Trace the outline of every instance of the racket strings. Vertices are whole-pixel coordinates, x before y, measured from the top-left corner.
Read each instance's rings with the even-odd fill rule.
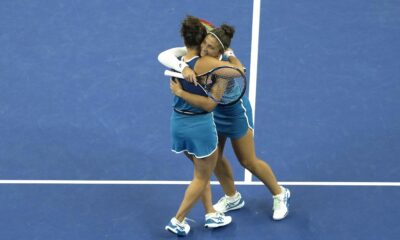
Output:
[[[239,100],[244,94],[246,90],[246,78],[244,74],[239,69],[232,67],[227,66],[223,66],[211,70],[197,77],[197,84],[193,85],[196,90],[190,93],[198,94],[198,89],[199,89],[217,103],[221,105],[228,105],[233,104]],[[177,77],[178,78],[183,79],[182,74],[167,70],[163,73],[167,76]]]
[[[228,104],[238,99],[243,95],[245,88],[245,80],[243,76],[239,72],[235,74],[230,73],[233,71],[218,71],[208,75],[207,77],[202,79],[203,83],[207,83],[203,87],[209,92],[209,96],[222,104]]]

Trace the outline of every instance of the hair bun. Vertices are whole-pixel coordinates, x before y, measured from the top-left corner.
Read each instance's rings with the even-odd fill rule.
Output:
[[[233,38],[235,31],[234,27],[231,26],[226,24],[222,24],[220,27],[225,33],[229,38]]]

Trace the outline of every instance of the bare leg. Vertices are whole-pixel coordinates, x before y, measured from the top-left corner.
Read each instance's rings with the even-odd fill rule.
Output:
[[[179,221],[183,221],[185,217],[202,195],[206,189],[209,184],[211,176],[216,164],[218,155],[218,150],[210,156],[206,158],[200,159],[193,157],[192,158],[194,165],[194,176],[192,181],[187,188],[184,197],[178,210],[175,217]],[[209,194],[211,196],[211,191]],[[208,188],[210,190],[212,188]],[[209,199],[211,202],[211,198]]]
[[[236,186],[235,188],[234,181],[233,172],[229,162],[223,155],[223,153],[226,141],[226,137],[219,135],[218,138],[219,142],[218,143],[219,152],[218,159],[214,172],[214,173],[221,185],[225,194],[228,196],[232,196],[235,195],[236,191]]]
[[[272,195],[276,195],[281,193],[281,189],[277,182],[276,178],[272,170],[268,164],[262,160],[257,157],[255,151],[253,135],[252,130],[249,129],[245,136],[239,139],[232,140],[232,146],[237,157],[242,166],[247,169],[267,186]]]
[[[202,203],[205,210],[205,214],[212,213],[216,212],[216,211],[213,206],[212,201],[212,194],[210,182],[208,182],[201,197]]]
[[[213,206],[212,201],[212,199],[211,186],[209,181],[202,195],[201,196],[201,200],[206,214],[216,212]],[[186,157],[192,161],[194,164],[193,160],[193,156],[185,152]]]

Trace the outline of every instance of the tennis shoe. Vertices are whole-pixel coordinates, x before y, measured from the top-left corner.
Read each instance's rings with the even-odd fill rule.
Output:
[[[206,214],[205,219],[205,225],[203,225],[207,228],[216,228],[228,225],[229,224],[232,222],[232,217],[228,216],[225,216],[224,213],[219,212],[216,212],[212,213]]]
[[[213,205],[214,209],[218,212],[226,213],[226,212],[239,209],[245,206],[245,202],[242,198],[240,193],[238,192],[237,191],[233,197],[230,197],[226,195],[221,198],[217,203]]]
[[[290,193],[289,189],[285,188],[281,186],[282,191],[280,194],[273,196],[273,220],[281,220],[285,218],[288,215],[289,211],[289,205]]]
[[[190,230],[190,226],[191,225],[187,224],[186,219],[181,222],[174,217],[170,220],[170,221],[168,225],[165,226],[165,230],[167,230],[179,236],[187,236]]]

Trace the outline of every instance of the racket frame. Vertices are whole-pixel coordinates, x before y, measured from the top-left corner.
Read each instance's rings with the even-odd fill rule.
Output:
[[[211,70],[196,77],[198,77],[199,78],[205,76],[206,76],[219,69],[224,68],[229,68],[237,70],[241,75],[241,76],[244,80],[244,86],[240,96],[235,100],[231,102],[225,104],[220,101],[212,96],[209,91],[206,90],[202,85],[198,83],[197,86],[199,86],[207,95],[209,97],[215,102],[221,105],[225,105],[226,106],[235,104],[238,101],[242,98],[246,90],[247,86],[247,80],[245,74],[237,68],[233,67],[223,66],[219,67],[218,67]],[[164,73],[165,76],[168,76],[177,78],[184,79],[182,73],[177,72],[169,70],[165,70]]]

